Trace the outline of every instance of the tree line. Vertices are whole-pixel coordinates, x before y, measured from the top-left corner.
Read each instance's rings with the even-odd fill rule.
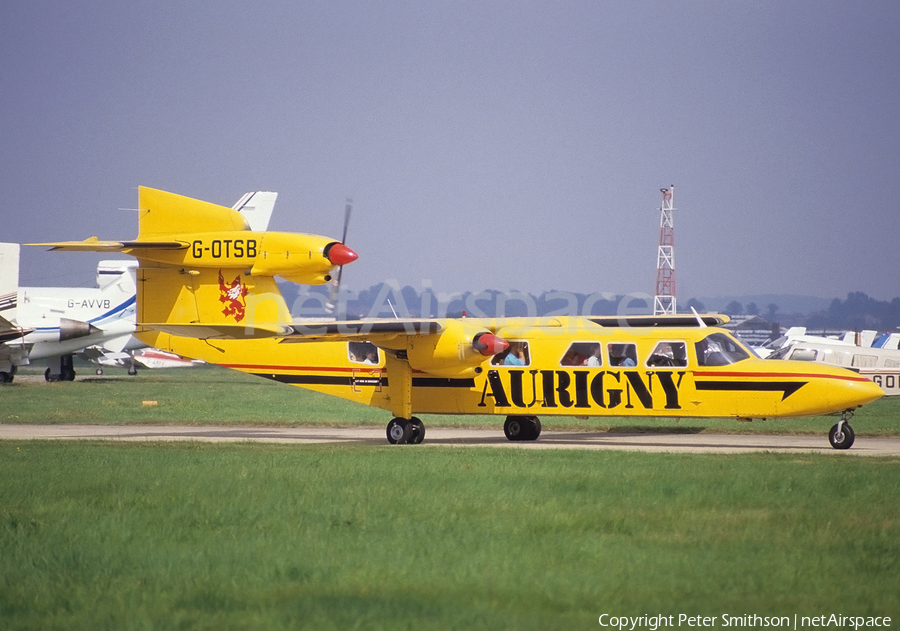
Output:
[[[652,313],[653,299],[647,294],[576,293],[572,292],[548,291],[537,294],[515,291],[488,290],[445,294],[426,289],[421,291],[407,285],[402,287],[396,282],[375,284],[359,292],[344,292],[338,307],[338,317],[353,319],[364,317],[391,317],[395,314],[400,317],[458,317],[464,314],[475,317],[569,315],[614,315]],[[720,311],[730,316],[751,315],[786,326],[805,326],[810,329],[891,330],[900,327],[900,297],[887,301],[877,300],[862,292],[850,292],[845,299],[835,298],[826,309],[810,313],[785,313],[774,303],[759,305],[754,302],[743,303],[734,299]],[[293,315],[312,317],[327,314],[323,308],[329,292],[328,285],[309,287],[286,282],[278,284]],[[708,311],[702,302],[692,297],[679,310],[689,314],[692,307],[700,314]]]
[[[900,297],[887,301],[877,300],[862,292],[849,292],[846,299],[834,298],[827,309],[809,313],[781,313],[777,304],[771,303],[762,308],[752,302],[744,305],[734,299],[723,309],[723,313],[731,316],[744,315],[758,316],[770,322],[778,322],[795,326],[805,326],[809,329],[884,330],[893,330],[900,327]],[[687,304],[688,310],[692,305],[699,312],[703,312],[703,304],[692,298]]]

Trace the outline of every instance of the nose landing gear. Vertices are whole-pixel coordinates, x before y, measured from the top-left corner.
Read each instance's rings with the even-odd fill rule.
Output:
[[[853,410],[846,410],[842,413],[841,420],[833,426],[829,432],[829,441],[833,448],[841,450],[849,449],[855,441],[855,433],[849,424],[849,420],[853,414]]]

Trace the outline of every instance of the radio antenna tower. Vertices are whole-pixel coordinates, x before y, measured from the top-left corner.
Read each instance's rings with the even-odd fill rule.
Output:
[[[662,199],[660,210],[660,226],[656,284],[654,303],[654,315],[675,315],[676,311],[674,248],[674,225],[673,221],[674,201],[674,184],[669,187],[661,189]]]

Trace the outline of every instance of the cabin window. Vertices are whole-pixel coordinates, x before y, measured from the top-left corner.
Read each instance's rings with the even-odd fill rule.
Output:
[[[790,357],[790,359],[800,361],[807,361],[811,362],[816,361],[817,355],[817,351],[810,349],[798,349],[796,347]]]
[[[695,343],[698,366],[720,366],[729,365],[745,359],[752,355],[733,338],[723,333],[714,333]]]
[[[686,344],[682,341],[674,341],[670,342],[659,342],[648,358],[646,363],[648,367],[683,367],[687,366]]]
[[[602,366],[602,344],[598,342],[576,342],[571,344],[560,361],[560,366],[579,366],[598,367]]]
[[[877,362],[877,357],[873,355],[854,354],[853,356],[851,365],[854,367],[863,368],[868,368],[875,367]]]
[[[517,341],[511,341],[507,350],[493,357],[491,361],[491,365],[518,366],[526,366],[530,365],[530,354],[527,342]]]
[[[607,349],[610,366],[632,367],[637,365],[637,352],[635,344],[625,343],[612,343],[607,345]]]
[[[844,366],[849,364],[850,357],[848,353],[830,350],[823,351],[821,362],[822,361],[825,363],[840,366]]]
[[[885,367],[888,368],[895,368],[900,367],[900,360],[896,359],[892,359],[888,358],[889,359],[885,359]]]
[[[379,350],[375,345],[368,342],[348,342],[348,360],[354,363],[373,365],[377,365],[380,361]]]

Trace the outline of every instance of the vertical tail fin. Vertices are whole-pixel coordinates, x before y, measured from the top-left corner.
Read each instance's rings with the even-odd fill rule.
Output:
[[[20,245],[11,243],[0,243],[0,315],[9,320],[14,318],[18,290]]]
[[[184,228],[187,223],[193,231],[244,230],[247,226],[247,220],[237,211],[211,203],[159,190],[141,186],[139,190],[139,231],[138,240],[151,241],[160,237],[164,238]]]
[[[139,327],[186,337],[205,339],[242,339],[277,336],[288,333],[291,317],[273,277],[247,275],[243,269],[205,269],[187,270],[168,267],[140,267],[138,271],[138,287],[137,298]],[[152,346],[153,333],[139,333],[138,338]]]
[[[247,221],[252,231],[261,232],[267,231],[270,219],[277,197],[277,192],[259,191],[255,192],[247,192],[232,208],[241,213]]]

